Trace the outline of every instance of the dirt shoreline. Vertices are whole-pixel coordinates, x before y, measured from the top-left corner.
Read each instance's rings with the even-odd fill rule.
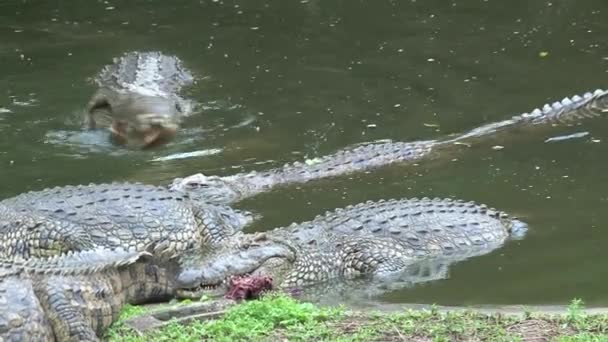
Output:
[[[374,310],[387,313],[403,311],[408,309],[417,310],[436,310],[440,312],[458,312],[473,311],[478,313],[487,314],[520,315],[532,313],[533,314],[550,315],[555,316],[568,314],[569,310],[569,305],[485,305],[463,306],[447,306],[427,304],[419,304],[407,303],[405,304],[382,304],[371,307]],[[608,307],[586,307],[580,311],[588,315],[597,315],[608,314]],[[359,308],[353,307],[352,310],[356,312],[369,309],[367,308]]]
[[[568,305],[500,305],[448,306],[421,304],[379,304],[375,307],[357,308],[350,306],[315,305],[282,295],[275,295],[238,303],[231,300],[219,299],[191,302],[181,302],[150,305],[145,307],[131,306],[130,311],[112,331],[110,341],[117,342],[143,342],[150,339],[196,341],[201,340],[236,341],[244,340],[279,341],[446,341],[553,341],[559,342],[592,341],[608,341],[608,307],[598,307],[586,308],[581,300],[575,299]]]

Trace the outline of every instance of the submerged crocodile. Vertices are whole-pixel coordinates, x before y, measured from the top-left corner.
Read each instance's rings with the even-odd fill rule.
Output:
[[[501,212],[483,205],[456,200],[422,198],[368,202],[329,212],[310,221],[272,230],[256,237],[245,234],[236,234],[230,239],[206,249],[199,255],[189,256],[199,260],[188,262],[196,267],[182,269],[178,281],[180,297],[192,297],[226,291],[228,280],[235,276],[256,275],[272,277],[274,286],[288,290],[306,291],[307,288],[325,285],[329,288],[338,286],[341,282],[359,278],[387,282],[396,280],[407,281],[413,270],[420,266],[420,262],[434,262],[445,265],[475,256],[486,254],[501,246],[510,238],[521,238],[528,229],[524,223]],[[249,241],[256,240],[256,245],[239,243],[243,239]],[[411,282],[419,281],[410,277]]]
[[[99,126],[109,128],[117,141],[131,146],[143,147],[164,141],[174,135],[179,127],[182,118],[193,111],[193,102],[182,98],[179,94],[182,87],[192,84],[195,80],[190,72],[184,68],[179,58],[165,55],[159,52],[130,52],[114,60],[113,64],[105,66],[94,80],[98,88],[86,107],[85,124],[90,130]]]
[[[158,257],[150,252],[156,249],[153,243],[140,251],[126,251],[122,249],[94,248],[88,251],[72,252],[48,258],[33,257],[26,260],[0,259],[0,341],[96,341],[116,319],[123,305],[165,300],[173,297],[190,298],[222,289],[224,280],[237,275],[262,273],[272,275],[275,284],[284,288],[303,288],[320,283],[369,275],[384,277],[403,271],[418,260],[442,258],[449,262],[487,253],[501,246],[508,237],[525,231],[525,226],[501,212],[470,202],[434,199],[412,199],[370,202],[352,206],[319,216],[311,221],[276,229],[263,235],[238,233],[205,249],[193,248],[168,257]]]
[[[524,113],[503,121],[487,124],[461,134],[451,135],[441,139],[409,142],[399,142],[391,141],[356,145],[326,156],[303,162],[297,162],[266,171],[242,173],[228,176],[207,176],[199,173],[183,178],[175,179],[170,186],[173,190],[188,191],[191,195],[202,197],[205,201],[217,203],[229,203],[236,202],[273,189],[279,186],[297,183],[303,183],[324,178],[339,176],[398,163],[415,163],[427,158],[431,158],[442,152],[450,153],[456,144],[464,144],[472,140],[495,135],[500,132],[542,125],[567,124],[586,118],[596,117],[608,113],[608,90],[598,90],[575,96],[535,109],[529,113]]]
[[[200,246],[218,242],[239,230],[253,218],[249,214],[224,206],[214,205],[190,198],[188,194],[150,185],[123,183],[57,187],[40,191],[26,193],[0,201],[0,257],[7,258],[19,257],[24,258],[57,255],[65,252],[87,250],[99,247],[140,250],[152,243],[156,244],[156,252],[175,254],[194,246]]]

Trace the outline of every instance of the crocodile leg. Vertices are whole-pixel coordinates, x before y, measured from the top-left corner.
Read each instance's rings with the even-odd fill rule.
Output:
[[[2,217],[3,237],[0,242],[0,257],[9,257],[20,256],[26,258],[33,257],[42,257],[60,254],[68,251],[92,249],[94,245],[88,233],[80,226],[67,221],[60,220],[56,220],[51,217],[34,213],[23,212],[22,210],[14,209],[9,205],[4,205],[0,204],[0,216]]]
[[[34,341],[47,342],[53,342],[55,341],[51,327],[42,307],[34,291],[31,279],[20,279],[16,277],[8,277],[7,274],[2,273],[0,277],[7,277],[0,280],[0,340],[7,342]]]
[[[82,341],[97,341],[99,340],[89,321],[80,308],[72,303],[73,298],[68,293],[69,290],[65,290],[58,284],[49,284],[45,288],[46,292],[44,295],[48,298],[45,303],[45,310],[49,320],[52,322],[53,330],[55,334],[55,338],[59,341],[71,341],[75,342]]]
[[[108,327],[118,318],[122,306],[128,302],[135,303],[141,298],[153,298],[157,287],[150,285],[167,274],[161,274],[151,265],[135,263],[151,256],[148,252],[133,252],[121,250],[96,249],[83,252],[73,252],[50,258],[34,258],[23,261],[15,261],[5,266],[22,269],[33,280],[34,290],[58,341],[98,341]],[[158,288],[166,289],[166,284],[160,284]]]

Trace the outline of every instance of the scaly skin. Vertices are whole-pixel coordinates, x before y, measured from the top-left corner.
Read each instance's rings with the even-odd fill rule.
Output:
[[[198,267],[183,269],[179,278],[180,296],[194,297],[226,290],[226,280],[231,277],[251,274],[272,276],[275,287],[301,290],[326,284],[329,288],[338,286],[341,282],[361,278],[389,281],[394,280],[415,282],[418,278],[407,277],[425,264],[434,264],[437,268],[471,257],[486,254],[498,248],[510,237],[522,237],[526,229],[525,224],[501,212],[470,202],[426,198],[418,199],[368,202],[329,212],[311,221],[276,229],[257,236],[238,234],[231,239],[207,249],[187,262]],[[243,238],[256,243],[239,243]]]
[[[337,152],[305,163],[299,162],[287,164],[281,168],[260,172],[239,173],[235,175],[223,177],[215,176],[206,176],[200,173],[183,178],[176,178],[169,188],[179,191],[187,192],[193,196],[203,198],[208,202],[226,204],[233,203],[260,193],[268,192],[277,186],[298,183],[304,183],[312,180],[343,175],[363,170],[375,168],[399,162],[413,162],[418,161],[430,155],[439,144],[438,141],[431,140],[427,141],[403,142],[382,142],[365,144],[351,147]]]
[[[84,252],[70,253],[59,257],[39,259],[35,258],[24,261],[6,260],[0,261],[0,341],[98,341],[109,326],[118,318],[121,309],[126,303],[135,304],[168,299],[175,295],[175,278],[179,271],[176,260],[156,260],[146,252],[128,252],[121,250],[98,249]]]
[[[224,177],[196,174],[183,178],[175,179],[171,185],[172,189],[189,192],[194,196],[205,198],[208,202],[219,203],[233,203],[280,186],[297,183],[303,183],[324,178],[339,176],[372,169],[397,163],[416,163],[435,155],[448,155],[453,157],[455,143],[465,143],[472,139],[490,136],[500,131],[521,127],[573,122],[581,119],[599,116],[608,113],[608,90],[597,90],[593,93],[587,93],[582,96],[574,96],[552,104],[547,104],[541,109],[536,109],[529,113],[524,113],[504,121],[488,124],[459,135],[453,135],[437,140],[406,142],[385,142],[362,144],[304,163],[298,162],[262,172],[241,173]]]
[[[71,252],[48,258],[0,259],[0,340],[15,341],[29,340],[44,341],[96,341],[117,318],[123,305],[165,300],[174,297],[189,298],[209,292],[209,286],[222,289],[221,282],[232,276],[252,273],[270,275],[278,287],[304,289],[330,282],[332,288],[364,276],[402,282],[404,278],[392,278],[396,274],[411,275],[426,263],[442,266],[465,258],[487,253],[497,248],[513,233],[525,231],[525,227],[499,211],[469,202],[435,199],[413,199],[368,202],[327,213],[311,221],[276,229],[266,234],[252,235],[237,233],[229,239],[204,249],[192,248],[170,257],[156,256],[150,252],[157,249],[154,243],[139,251],[126,251],[122,249],[95,248],[87,251]]]
[[[55,255],[70,251],[86,250],[99,247],[141,250],[152,243],[156,245],[155,254],[176,254],[192,246],[203,246],[221,241],[239,230],[252,219],[248,214],[226,207],[207,204],[201,201],[193,200],[186,194],[151,185],[122,183],[58,187],[35,192],[30,192],[0,201],[0,258],[25,258]]]
[[[85,119],[85,124],[90,130],[99,126],[109,128],[118,142],[134,147],[144,147],[165,141],[173,136],[178,129],[182,118],[192,112],[194,103],[181,98],[179,94],[182,87],[192,84],[194,79],[191,73],[182,66],[182,62],[176,56],[166,56],[159,52],[130,52],[114,60],[113,64],[105,66],[95,79],[98,89],[87,104]]]
[[[485,136],[516,127],[532,127],[538,125],[565,124],[578,122],[584,119],[598,117],[602,115],[608,114],[608,90],[597,89],[593,92],[587,92],[581,96],[577,95],[550,104],[546,104],[541,108],[537,108],[530,112],[514,116],[512,118],[502,121],[481,126],[449,140],[450,142],[463,140]]]

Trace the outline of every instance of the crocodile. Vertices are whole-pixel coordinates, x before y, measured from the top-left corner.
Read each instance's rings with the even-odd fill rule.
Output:
[[[194,83],[194,78],[191,72],[184,67],[182,62],[178,57],[165,55],[160,52],[129,52],[114,60],[113,64],[105,66],[93,80],[98,88],[86,106],[85,117],[85,126],[91,129],[101,126],[109,129],[114,139],[119,143],[135,147],[147,147],[166,141],[176,134],[183,117],[192,113],[194,109],[194,102],[180,97],[179,93],[182,88]]]
[[[469,258],[486,254],[500,247],[508,240],[522,238],[528,229],[525,223],[498,210],[472,202],[435,198],[371,201],[353,205],[317,216],[313,220],[271,230],[253,237],[242,232],[197,254],[186,257],[196,259],[184,263],[197,267],[183,267],[178,278],[179,297],[194,298],[204,295],[214,295],[225,292],[231,278],[246,276],[271,276],[274,287],[288,291],[305,291],[309,288],[333,288],[346,281],[361,279],[367,281],[406,282],[409,276],[414,283],[421,279],[410,277],[424,264],[434,263],[439,267]],[[239,243],[243,239],[256,242],[252,244]]]
[[[10,260],[0,259],[0,341],[97,341],[102,337],[110,325],[117,320],[124,305],[166,301],[176,296],[176,280],[179,275],[180,265],[179,258],[159,258],[146,251],[128,251],[121,249],[96,248],[88,251],[72,252],[49,258],[32,258],[25,260]]]
[[[175,178],[169,186],[171,189],[189,192],[192,196],[204,197],[207,202],[230,204],[269,191],[279,186],[307,182],[324,178],[339,176],[372,169],[397,163],[413,164],[425,159],[430,159],[442,153],[449,155],[454,150],[454,146],[465,144],[469,141],[478,139],[519,128],[572,123],[582,119],[596,117],[608,113],[608,90],[599,89],[594,91],[564,99],[502,121],[484,125],[461,134],[452,134],[439,139],[408,142],[390,141],[383,141],[354,145],[332,154],[302,162],[297,162],[265,171],[253,171],[226,176],[206,175],[199,173],[182,178]]]
[[[51,256],[71,251],[81,251],[98,247],[115,248],[120,247],[131,250],[142,250],[147,245],[155,242],[157,254],[175,254],[194,246],[202,246],[218,242],[239,230],[254,218],[249,213],[224,206],[210,204],[190,198],[188,194],[157,186],[134,183],[113,183],[58,187],[25,193],[0,201],[0,258],[23,258]]]
[[[325,282],[366,276],[383,277],[402,271],[417,261],[441,258],[453,262],[469,257],[485,254],[499,247],[511,236],[522,236],[526,229],[525,224],[501,212],[483,205],[456,200],[423,198],[368,202],[329,212],[310,221],[275,229],[266,233],[248,234],[237,232],[229,238],[203,249],[190,248],[173,255],[154,255],[156,241],[139,250],[99,247],[83,251],[71,251],[51,257],[31,257],[27,259],[0,258],[0,341],[97,341],[117,318],[123,305],[162,301],[172,298],[193,298],[225,290],[226,279],[246,274],[270,274],[278,288],[304,288]]]
[[[161,241],[158,252],[179,253],[195,244],[208,245],[225,239],[252,221],[255,217],[249,213],[231,208],[227,204],[271,189],[277,185],[302,182],[374,168],[397,162],[416,162],[449,144],[441,140],[368,144],[338,152],[311,163],[296,162],[281,168],[259,173],[255,172],[224,177],[196,175],[182,179],[176,179],[171,187],[124,183],[58,187],[24,194],[0,201],[0,214],[4,219],[0,225],[0,257],[22,257],[55,255],[72,250],[86,250],[96,246],[134,248],[138,250],[148,243]],[[491,124],[464,134],[466,138],[479,137],[522,123],[563,122],[569,119],[597,116],[608,111],[608,91],[598,90],[579,97],[574,97],[528,114],[523,114],[500,124]],[[450,137],[450,144],[459,142],[463,137]]]

